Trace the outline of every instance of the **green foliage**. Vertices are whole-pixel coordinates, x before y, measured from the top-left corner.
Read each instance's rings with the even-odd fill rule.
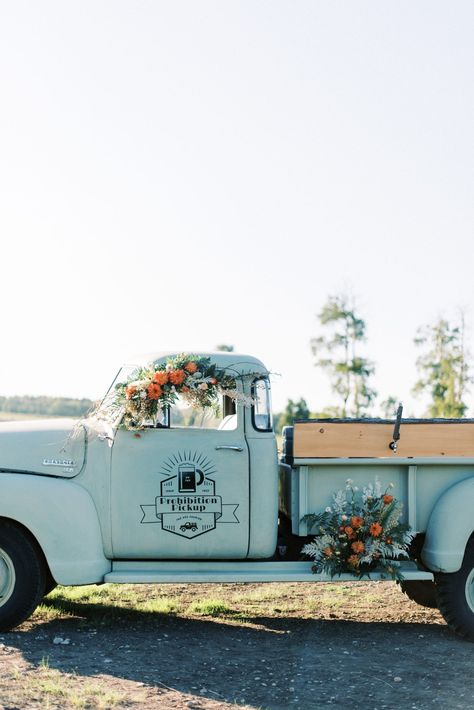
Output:
[[[326,329],[327,335],[320,336],[311,340],[312,353],[317,357],[316,364],[329,374],[332,390],[342,399],[342,404],[338,410],[338,416],[365,416],[377,393],[369,386],[369,381],[375,370],[373,363],[359,354],[358,348],[366,339],[365,333],[366,327],[365,321],[356,314],[355,308],[346,295],[342,294],[330,297],[318,316],[321,325]]]
[[[284,426],[291,426],[296,419],[307,419],[311,417],[311,414],[306,401],[304,398],[300,398],[297,402],[289,398],[284,411],[278,415],[278,422],[274,425],[279,434]]]
[[[64,416],[73,417],[83,417],[93,407],[94,403],[88,399],[77,399],[56,397],[38,396],[16,396],[8,397],[0,396],[0,411],[4,412],[37,415]]]
[[[387,419],[395,419],[397,410],[399,403],[399,398],[389,395],[386,399],[382,401],[380,405],[382,412],[382,416]]]
[[[416,346],[425,349],[417,360],[417,367],[421,375],[413,389],[413,393],[418,395],[427,393],[431,399],[428,411],[429,417],[439,417],[454,418],[461,417],[465,414],[467,407],[465,399],[470,384],[473,380],[470,374],[471,367],[470,355],[466,349],[464,341],[465,331],[464,317],[461,313],[460,323],[453,326],[446,319],[440,318],[433,324],[420,328],[414,341]]]

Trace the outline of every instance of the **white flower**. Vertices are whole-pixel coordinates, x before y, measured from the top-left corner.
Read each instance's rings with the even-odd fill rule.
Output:
[[[353,480],[349,478],[346,481],[346,485],[348,486],[352,486],[353,482]]]
[[[142,399],[146,399],[147,393],[143,390],[141,391],[140,392],[140,398]]]
[[[332,512],[332,508],[329,506],[325,508],[325,512],[330,513]]]
[[[343,521],[346,521],[348,518],[348,516],[344,514],[341,516],[341,520]]]

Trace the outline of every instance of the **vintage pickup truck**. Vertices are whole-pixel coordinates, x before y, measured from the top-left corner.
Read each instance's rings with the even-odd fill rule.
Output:
[[[403,503],[406,521],[413,531],[412,559],[402,563],[403,588],[410,597],[422,604],[439,607],[448,624],[463,637],[474,640],[474,428],[473,420],[401,420],[394,446],[392,420],[301,420],[284,430],[282,458],[279,463],[271,413],[269,376],[266,367],[254,357],[221,352],[209,355],[216,368],[232,377],[244,399],[223,397],[220,418],[203,415],[191,416],[181,404],[161,410],[138,431],[123,427],[123,410],[109,408],[118,384],[128,381],[139,361],[121,369],[103,402],[93,414],[79,422],[57,419],[7,422],[0,425],[0,630],[9,630],[24,621],[53,586],[113,583],[254,582],[315,582],[331,580],[328,574],[314,574],[311,560],[302,558],[301,548],[310,538],[307,515],[330,506],[333,494],[349,478],[361,486],[377,478],[384,484],[394,483],[394,492]],[[168,361],[172,353],[152,357],[155,367]],[[348,572],[335,579],[347,581],[356,578]],[[370,574],[370,579],[382,578],[377,569]]]

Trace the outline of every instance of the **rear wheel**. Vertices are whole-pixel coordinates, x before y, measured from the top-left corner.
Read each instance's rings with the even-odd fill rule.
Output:
[[[413,601],[422,606],[430,608],[438,608],[438,602],[435,582],[428,580],[404,580],[400,582],[401,590]]]
[[[8,631],[21,623],[31,615],[43,596],[45,587],[45,571],[40,555],[32,539],[23,530],[8,522],[4,521],[0,524],[0,631]]]
[[[436,583],[438,592],[439,608],[448,625],[459,635],[474,642],[474,538],[471,538],[467,544],[462,565],[459,571],[451,574],[440,573],[436,575]]]

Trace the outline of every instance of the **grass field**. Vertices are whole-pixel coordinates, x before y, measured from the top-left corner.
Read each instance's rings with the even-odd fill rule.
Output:
[[[461,642],[448,630],[437,610],[420,607],[406,598],[394,582],[345,582],[341,583],[126,585],[57,587],[43,601],[31,618],[11,633],[0,635],[0,707],[60,710],[68,708],[127,708],[180,710],[285,709],[317,710],[325,705],[342,706],[345,697],[354,709],[408,707],[420,710],[430,707],[436,697],[439,706],[470,710],[474,689],[466,686],[464,699],[454,706],[450,703],[456,688],[451,668],[454,661],[466,679],[472,666],[472,645]],[[421,687],[427,703],[413,702]],[[395,688],[398,705],[391,704]],[[422,668],[416,659],[424,656]],[[432,653],[424,657],[428,644]]]
[[[138,622],[149,622],[164,616],[185,618],[214,617],[231,622],[252,623],[259,618],[283,617],[304,618],[333,618],[336,612],[368,621],[386,621],[392,618],[398,620],[408,610],[413,618],[435,618],[439,623],[443,623],[438,611],[425,608],[409,602],[395,582],[351,582],[303,584],[299,583],[239,584],[121,585],[111,584],[74,587],[57,587],[46,597],[33,616],[32,621],[50,621],[74,617],[90,624],[112,625],[122,621],[129,622],[131,616]]]

